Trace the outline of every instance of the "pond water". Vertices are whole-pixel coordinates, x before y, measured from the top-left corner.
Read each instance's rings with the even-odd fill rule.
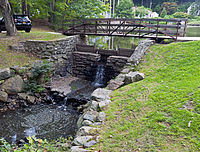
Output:
[[[118,48],[133,48],[138,45],[138,42],[142,39],[127,37],[119,37],[99,36],[89,36],[88,38],[88,42],[90,45],[94,45],[98,48],[105,49],[111,49],[118,50]],[[200,26],[189,26],[187,27],[186,36],[189,37],[200,37]]]
[[[118,48],[134,48],[134,46],[138,44],[139,40],[140,39],[128,37],[117,37],[101,36],[89,36],[88,39],[88,43],[91,45],[95,45],[96,47],[96,48],[118,50]]]
[[[189,37],[200,37],[200,26],[188,26],[187,29],[186,36]]]
[[[26,137],[31,136],[35,136],[38,138],[56,139],[60,137],[66,137],[73,136],[75,132],[76,128],[76,123],[79,117],[79,114],[75,110],[68,108],[64,108],[63,106],[49,105],[33,105],[29,107],[24,109],[18,109],[14,111],[7,112],[0,115],[0,138],[4,137],[7,140],[14,143],[15,142]]]

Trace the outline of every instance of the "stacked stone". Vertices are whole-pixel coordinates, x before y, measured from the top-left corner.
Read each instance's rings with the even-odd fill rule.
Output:
[[[11,49],[15,51],[25,52],[30,53],[37,56],[42,59],[46,59],[52,63],[53,63],[54,67],[55,74],[58,75],[65,76],[67,72],[70,73],[72,73],[72,54],[75,48],[75,46],[78,42],[79,44],[81,40],[79,36],[68,36],[68,37],[60,39],[47,41],[33,40],[29,40],[25,42],[21,42],[18,46],[10,46]]]
[[[33,72],[32,74],[31,69],[32,66],[22,67],[14,66],[14,67],[2,69],[0,69],[0,103],[1,107],[0,108],[0,112],[6,111],[6,110],[10,109],[14,109],[21,106],[20,105],[28,106],[26,105],[29,104],[34,104],[37,102],[41,102],[42,100],[42,96],[38,95],[33,95],[27,92],[25,92],[25,81],[33,76]],[[41,62],[43,61],[38,61],[38,63]]]
[[[99,54],[92,53],[86,52],[77,52],[77,51],[73,53],[73,65],[72,72],[73,70],[73,75],[78,77],[81,78],[85,79],[90,78],[91,80],[89,81],[93,81],[92,80],[95,75],[96,67],[95,67],[97,62],[101,59],[101,55]]]
[[[107,68],[107,70],[110,74],[110,76],[114,77],[118,75],[122,70],[126,64],[128,60],[128,57],[116,56],[109,56],[107,60],[106,66]],[[109,80],[110,78],[108,74]]]
[[[110,97],[110,95],[112,91],[110,90],[98,88],[92,93],[91,97],[91,101],[85,106],[84,113],[79,119],[77,123],[78,128],[79,128],[75,138],[73,142],[72,143],[71,151],[74,152],[86,152],[87,150],[83,148],[87,148],[90,147],[94,145],[99,141],[98,130],[99,130],[98,126],[103,124],[103,123],[105,119],[105,113],[101,111],[104,109],[105,105],[106,106],[111,102]]]

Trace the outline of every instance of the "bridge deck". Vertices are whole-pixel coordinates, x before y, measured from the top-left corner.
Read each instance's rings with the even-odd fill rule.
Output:
[[[78,20],[67,20],[63,22],[63,34],[68,35],[87,35],[108,36],[117,36],[130,37],[151,38],[159,39],[160,38],[168,38],[176,40],[180,37],[184,37],[186,32],[187,23],[187,19],[86,19],[80,20],[82,19]]]

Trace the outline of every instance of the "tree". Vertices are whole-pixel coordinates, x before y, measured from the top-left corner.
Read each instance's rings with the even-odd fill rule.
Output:
[[[116,16],[122,18],[133,18],[134,16],[133,8],[134,4],[133,4],[132,0],[121,0],[119,4],[116,9]]]
[[[165,8],[164,7],[160,15],[163,19],[167,14],[167,12]]]
[[[5,21],[5,26],[7,31],[7,35],[10,36],[14,36],[18,33],[17,32],[16,26],[15,26],[13,17],[10,5],[8,1],[9,0],[0,0],[0,8]]]
[[[164,2],[163,4],[163,8],[165,8],[167,12],[168,15],[174,14],[177,10],[177,3],[173,2]]]
[[[146,14],[147,16],[150,10],[151,12],[151,9],[148,9],[143,6],[139,7],[137,7],[135,14],[136,16],[142,18],[146,16]]]

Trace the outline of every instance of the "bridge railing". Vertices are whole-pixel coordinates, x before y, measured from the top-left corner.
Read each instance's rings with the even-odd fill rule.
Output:
[[[157,38],[162,36],[166,36],[170,38],[172,38],[176,40],[178,36],[185,36],[187,24],[187,20],[185,19],[132,19],[112,19],[108,18],[110,19],[83,19],[69,20],[65,20],[63,23],[63,33],[66,35],[73,35],[77,34],[84,35],[89,35],[110,36],[117,36],[136,37],[151,37]]]

